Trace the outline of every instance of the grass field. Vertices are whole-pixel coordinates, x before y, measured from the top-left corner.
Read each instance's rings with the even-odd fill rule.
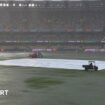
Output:
[[[52,69],[40,68],[20,67],[0,66],[0,89],[6,89],[10,90],[7,96],[0,96],[0,105],[105,105],[105,99],[104,101],[105,93],[105,83],[104,85],[105,77],[105,71],[92,72],[78,71],[59,69]],[[101,60],[105,60],[104,55],[105,54],[95,54],[73,53],[67,52],[63,53],[59,53],[55,52],[57,53],[43,53],[44,57],[49,58],[58,58],[77,59],[88,59]],[[1,55],[1,59],[3,60],[3,58]],[[17,59],[17,54],[16,57]]]

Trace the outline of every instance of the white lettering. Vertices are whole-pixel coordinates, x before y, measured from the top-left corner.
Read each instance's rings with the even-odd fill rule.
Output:
[[[0,96],[2,95],[5,96],[3,95],[8,95],[8,90],[0,90]]]

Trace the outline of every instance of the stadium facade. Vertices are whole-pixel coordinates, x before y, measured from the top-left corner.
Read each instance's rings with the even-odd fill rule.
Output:
[[[90,1],[86,0],[78,1],[79,0],[73,1],[44,1],[37,1],[31,0],[33,1],[0,1],[0,47],[3,49],[7,49],[7,45],[8,46],[12,48],[22,47],[27,46],[31,48],[42,47],[46,48],[47,47],[52,47],[60,49],[66,48],[64,49],[78,49],[82,50],[88,48],[100,48],[104,49],[105,47],[104,43],[105,31],[105,1],[103,0],[94,0]]]

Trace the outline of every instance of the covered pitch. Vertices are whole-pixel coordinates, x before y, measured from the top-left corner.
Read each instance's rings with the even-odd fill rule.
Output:
[[[48,68],[52,68],[67,69],[82,70],[83,70],[85,69],[81,66],[87,64],[88,64],[88,60],[77,60],[71,59],[73,60],[63,59],[38,59],[40,58],[34,59],[27,59],[23,58],[25,59],[16,59],[8,60],[0,61],[0,65],[12,66],[16,66],[31,67],[37,67]],[[105,69],[105,61],[95,61],[97,66],[98,66],[99,70],[101,70]]]

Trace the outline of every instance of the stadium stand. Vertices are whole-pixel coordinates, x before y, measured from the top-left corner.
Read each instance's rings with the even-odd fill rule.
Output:
[[[84,45],[82,48],[88,48],[88,46],[91,46],[90,43],[92,44],[92,48],[94,44],[94,49],[95,47],[94,43],[96,43],[96,47],[97,47],[97,43],[102,46],[104,47],[105,31],[105,1],[101,0],[91,1],[86,0],[84,1],[34,1],[0,1],[0,15],[1,13],[0,17],[0,43],[5,44],[3,45],[10,43],[20,43],[18,42],[24,43],[28,42],[31,46],[31,43],[35,43],[39,44],[40,41],[43,46],[42,42],[43,43],[50,43],[50,46],[55,46],[55,48],[58,44],[62,46],[64,46],[60,43],[65,43],[71,44],[72,42],[72,46],[68,46],[71,48],[77,44],[74,44],[78,42],[80,46],[77,47],[81,47],[81,43]],[[74,47],[72,48],[78,48],[76,47],[78,46]],[[83,44],[85,43],[87,43],[88,44]],[[57,45],[54,44],[57,43]],[[45,45],[46,48],[46,44]]]

